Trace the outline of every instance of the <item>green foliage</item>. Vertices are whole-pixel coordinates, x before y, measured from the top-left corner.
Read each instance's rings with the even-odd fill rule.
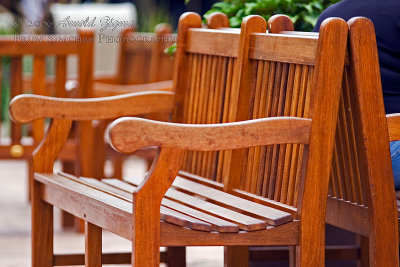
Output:
[[[164,52],[165,53],[171,56],[174,56],[174,52],[175,53],[177,48],[177,44],[175,43],[165,49]]]
[[[167,23],[171,24],[172,20],[172,19],[169,13],[168,8],[165,4],[161,3],[158,6],[154,5],[149,5],[146,9],[145,11],[141,10],[139,10],[139,26],[137,30],[141,32],[154,32],[154,29],[157,24],[163,23]]]
[[[211,13],[218,12],[225,13],[229,18],[231,27],[239,28],[243,18],[249,15],[259,15],[268,20],[272,15],[279,14],[284,14],[289,16],[292,20],[296,30],[303,31],[311,31],[315,25],[320,14],[320,13],[330,5],[340,1],[341,0],[325,0],[319,1],[311,0],[223,0],[225,1],[218,2],[213,5],[210,10],[205,13],[203,17],[206,20]]]

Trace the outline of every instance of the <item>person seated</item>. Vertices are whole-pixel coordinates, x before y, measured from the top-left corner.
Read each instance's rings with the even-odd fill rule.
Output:
[[[400,113],[400,0],[344,0],[327,8],[320,16],[314,29],[317,33],[323,20],[329,17],[339,17],[347,21],[354,17],[361,16],[369,18],[374,24],[376,36],[384,101],[386,114],[395,113]],[[400,190],[400,141],[390,142],[391,156],[395,187],[396,190]]]

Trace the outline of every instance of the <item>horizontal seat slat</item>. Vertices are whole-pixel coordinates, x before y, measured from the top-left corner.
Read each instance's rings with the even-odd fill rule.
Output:
[[[178,225],[183,227],[187,227],[195,230],[206,231],[211,232],[212,228],[210,224],[197,219],[175,211],[168,208],[164,206],[160,206],[160,213],[161,219],[167,222]],[[71,179],[77,179],[77,182],[83,183],[95,188],[106,193],[108,193],[120,198],[122,197],[123,199],[132,203],[132,194],[126,192],[117,188],[108,185],[97,180],[93,178],[89,178],[83,177],[77,178],[71,175],[62,173],[61,175]]]
[[[295,207],[291,206],[266,198],[237,189],[235,189],[228,193],[243,199],[244,199],[263,205],[286,212],[292,215],[293,219],[298,219],[297,209]],[[179,171],[179,175],[186,179],[215,189],[222,190],[223,188],[223,184],[205,178],[185,171]]]
[[[239,227],[235,224],[232,223],[213,216],[208,214],[189,207],[168,199],[164,198],[162,201],[162,204],[173,209],[185,214],[192,216],[212,224],[212,230],[214,230],[220,232],[237,232],[239,231]]]
[[[177,177],[174,182],[173,186],[180,188],[184,190],[189,191],[213,201],[224,204],[229,206],[240,210],[244,212],[253,214],[260,217],[271,225],[280,225],[288,222],[293,219],[291,214],[272,208],[243,199],[219,190],[190,181],[181,177]]]
[[[77,182],[70,178],[63,175],[51,174],[41,174],[35,173],[35,179],[39,181],[44,184],[51,186],[52,184],[56,184],[65,188],[65,190],[71,190],[79,192],[89,197],[94,199],[99,200],[111,206],[113,206],[126,212],[132,213],[132,207],[131,203],[126,200],[116,197],[115,196],[93,188],[89,186],[82,183]]]
[[[166,192],[165,197],[201,211],[218,217],[224,220],[230,221],[235,223],[239,225],[240,229],[248,231],[266,229],[267,223],[263,221],[237,212],[214,204],[198,198],[192,196],[178,191],[172,188],[171,188]],[[126,183],[126,182],[120,180],[114,179],[104,179],[104,182],[107,183],[124,188]],[[126,180],[136,186],[141,179],[134,179]],[[132,188],[132,184],[131,187],[127,186],[127,188]]]
[[[102,228],[119,235],[129,240],[132,240],[132,222],[131,218],[132,214],[132,204],[108,194],[76,182],[60,175],[48,173],[34,173],[34,179],[44,185],[43,190],[43,200],[72,214],[91,223],[94,223]],[[101,216],[103,209],[107,209],[109,215],[116,219],[112,221],[107,220],[105,216]]]
[[[165,207],[175,210],[179,212],[206,222],[211,224],[213,230],[220,232],[238,232],[239,228],[237,225],[219,218],[197,210],[168,199],[164,198],[160,204]],[[133,191],[136,187],[129,184],[124,185],[119,183],[114,183],[115,187],[103,182],[99,182],[98,180],[93,179],[93,182],[100,183],[102,187],[110,188],[110,190],[114,190],[115,192],[119,192],[123,195],[128,195],[132,196]],[[106,183],[108,179],[104,179]],[[126,189],[120,189],[124,187]],[[126,190],[128,188],[131,190]]]

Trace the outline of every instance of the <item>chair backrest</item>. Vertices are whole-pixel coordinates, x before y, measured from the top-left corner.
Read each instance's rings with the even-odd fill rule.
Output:
[[[348,63],[343,74],[342,92],[340,102],[333,158],[326,218],[327,222],[331,224],[365,236],[369,236],[371,250],[370,262],[384,262],[388,265],[397,266],[398,257],[391,257],[398,253],[397,247],[398,241],[397,218],[397,211],[394,193],[393,179],[389,149],[389,141],[400,140],[400,120],[397,114],[388,115],[386,120],[380,77],[379,62],[375,37],[374,27],[371,21],[365,18],[353,18],[348,22],[349,28]],[[283,32],[287,34],[310,35],[310,33],[292,32],[291,20],[282,14],[270,19],[269,24],[269,29],[276,29],[276,32]]]
[[[222,30],[202,29],[201,20],[197,14],[192,13],[188,13],[181,17],[178,30],[178,36],[175,67],[174,88],[177,95],[176,99],[177,105],[172,121],[194,124],[215,123],[227,122],[229,113],[228,104],[230,100],[230,93],[234,78],[234,71],[237,59],[239,39],[239,34]],[[195,151],[191,152],[187,152],[185,161],[183,167],[185,171],[221,181],[221,162],[217,160],[219,152],[202,152]]]
[[[167,24],[158,24],[155,29],[155,33],[142,33],[136,32],[132,29],[126,29],[122,32],[120,46],[119,62],[117,76],[118,74],[117,82],[120,84],[141,84],[151,82],[163,81],[172,79],[173,64],[174,58],[164,53],[164,50],[176,41],[176,34],[172,34],[172,28]]]
[[[333,70],[329,64],[337,64],[340,71],[340,56],[344,51],[347,38],[347,25],[344,30],[343,22],[334,21],[330,23],[326,34],[320,38],[316,36],[301,37],[281,35],[266,34],[266,22],[260,17],[252,17],[244,21],[241,31],[200,29],[201,25],[200,19],[192,14],[181,17],[178,32],[178,44],[175,81],[176,101],[174,121],[189,123],[213,123],[239,121],[255,118],[283,116],[293,116],[311,118],[328,115],[335,120],[335,111],[317,110],[313,117],[312,110],[321,97],[319,91],[325,91],[332,93],[331,98],[336,99],[335,86],[342,80],[337,70]],[[302,195],[301,171],[304,164],[303,159],[306,154],[302,145],[285,145],[253,148],[248,150],[226,151],[216,153],[206,152],[193,152],[187,153],[183,169],[188,172],[214,179],[225,184],[226,190],[237,188],[243,191],[268,198],[292,206],[297,207]],[[332,32],[337,32],[337,39],[328,46],[328,39],[332,37]],[[327,61],[337,53],[339,57],[331,62]],[[326,121],[326,131],[332,130]],[[327,149],[333,144],[327,143]],[[327,141],[330,133],[326,133]]]
[[[359,164],[360,156],[356,146],[356,134],[355,123],[352,112],[355,108],[355,103],[351,101],[351,87],[349,77],[349,68],[347,64],[343,76],[342,91],[340,103],[333,158],[329,192],[329,196],[338,199],[350,202],[359,205],[367,206],[366,198],[362,183]],[[316,35],[319,33],[293,32],[293,24],[290,18],[284,15],[277,15],[270,18],[268,27],[270,32],[275,33],[284,33],[294,35],[307,35],[309,36]]]
[[[86,97],[91,95],[91,89],[93,66],[93,54],[94,34],[92,30],[85,30],[80,30],[78,35],[35,35],[27,36],[21,35],[0,37],[0,57],[3,59],[9,59],[9,87],[5,69],[3,70],[2,95],[6,97],[9,93],[10,99],[23,92],[23,85],[31,87],[24,90],[28,89],[32,94],[63,97],[67,97],[66,85],[67,77],[67,56],[76,54],[79,58],[79,76],[78,80],[79,84],[78,95],[82,97]],[[2,138],[0,158],[7,158],[30,157],[33,149],[44,136],[45,126],[44,120],[33,121],[31,128],[24,128],[27,130],[22,130],[25,126],[11,122],[9,126],[10,138]],[[24,80],[26,75],[22,75],[25,69],[32,69],[32,73],[31,82],[27,83]],[[23,62],[23,58],[27,56],[32,56],[32,66],[26,66]],[[53,69],[50,69],[46,59],[50,57],[55,57]],[[1,123],[2,133],[7,133],[8,123]],[[50,80],[54,80],[54,86],[48,87],[46,82]],[[49,78],[49,73],[54,73],[52,78]],[[2,104],[10,102],[5,99]]]

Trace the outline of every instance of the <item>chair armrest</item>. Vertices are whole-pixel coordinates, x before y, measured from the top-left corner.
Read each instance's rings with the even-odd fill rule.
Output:
[[[151,83],[132,85],[121,85],[102,83],[93,83],[93,91],[94,97],[101,97],[119,95],[129,93],[149,91],[166,91],[170,92],[173,91],[172,86],[172,80],[168,81],[164,81]]]
[[[392,114],[387,114],[386,117],[388,126],[389,136],[389,140],[392,141],[396,141],[400,140],[400,113],[396,113]]]
[[[311,123],[310,119],[290,117],[277,117],[230,123],[216,124],[180,124],[154,121],[137,118],[121,118],[113,122],[108,129],[108,136],[110,143],[116,151],[125,153],[129,153],[148,146],[155,146],[185,150],[209,151],[218,150],[237,149],[255,146],[277,144],[295,143],[304,144],[308,144],[310,135]]]
[[[66,98],[59,98],[31,95],[20,95],[14,98],[10,104],[10,115],[16,122],[27,123],[37,119],[44,118],[75,120],[99,120],[110,119],[123,116],[131,116],[154,113],[164,113],[171,112],[174,104],[174,94],[171,92],[143,92],[141,93],[134,93],[117,96],[98,98],[72,99]]]

